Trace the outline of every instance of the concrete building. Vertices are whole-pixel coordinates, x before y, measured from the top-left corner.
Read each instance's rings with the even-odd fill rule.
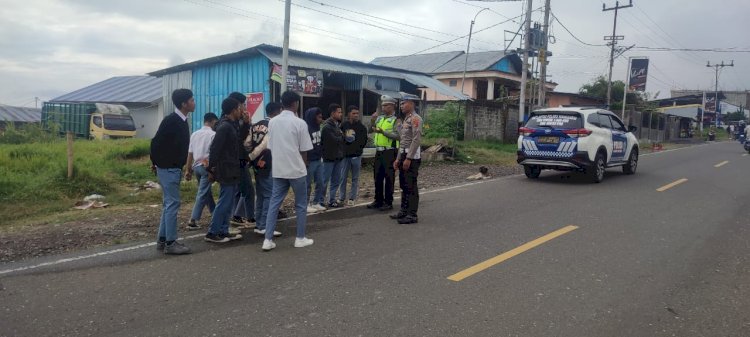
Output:
[[[136,138],[153,138],[164,115],[165,107],[162,95],[162,81],[156,77],[148,76],[122,76],[108,79],[50,100],[49,103],[96,103],[121,104],[128,108],[136,126]],[[170,102],[167,111],[171,112],[173,106]]]
[[[370,62],[374,64],[430,74],[435,79],[456,90],[461,91],[464,68],[466,67],[466,78],[463,92],[473,99],[478,100],[492,100],[506,96],[517,96],[520,89],[522,61],[517,54],[500,51],[494,51],[470,53],[467,61],[465,52],[460,51],[438,53],[385,57],[378,57]],[[427,88],[423,92],[423,97],[429,101],[440,101],[453,99]],[[548,92],[555,89],[556,83],[547,83]]]

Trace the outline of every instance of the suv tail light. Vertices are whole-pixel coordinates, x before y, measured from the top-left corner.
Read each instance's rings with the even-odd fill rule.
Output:
[[[519,130],[519,134],[520,134],[526,137],[530,136],[535,130],[530,128],[524,127],[520,127]]]
[[[572,138],[577,138],[589,136],[592,132],[593,131],[583,128],[579,128],[581,129],[575,129],[565,130],[563,131],[564,133]]]

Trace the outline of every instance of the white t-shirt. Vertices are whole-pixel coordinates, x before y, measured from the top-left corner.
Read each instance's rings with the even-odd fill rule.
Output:
[[[292,112],[288,110],[283,110],[280,115],[271,119],[269,123],[268,142],[268,149],[270,149],[273,157],[272,174],[272,178],[293,179],[298,179],[307,175],[307,171],[306,166],[300,152],[309,151],[313,149],[312,143],[308,131],[307,124],[304,120],[299,118]]]
[[[744,132],[747,136],[750,131],[750,125],[749,125],[745,127]]]
[[[193,160],[194,158],[193,167],[201,165],[203,160],[208,160],[210,146],[213,140],[215,135],[215,131],[211,128],[207,126],[203,126],[202,128],[192,134],[190,138],[189,150],[188,151],[193,154]]]

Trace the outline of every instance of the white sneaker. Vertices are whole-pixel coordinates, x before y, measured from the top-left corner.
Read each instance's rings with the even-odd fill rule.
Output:
[[[276,246],[276,245],[273,241],[265,239],[263,243],[262,248],[263,251],[269,251],[275,248]]]
[[[265,229],[261,230],[258,230],[257,228],[253,231],[257,234],[261,235],[265,235],[266,231]],[[273,235],[274,237],[278,237],[282,236],[282,233],[277,231],[276,231],[275,230]]]
[[[296,248],[300,248],[308,246],[313,245],[314,240],[304,237],[302,238],[296,238],[295,240],[294,247]]]
[[[355,206],[355,204],[354,200],[351,200],[351,199],[347,201],[346,204],[348,206]]]
[[[311,205],[307,206],[307,213],[310,214],[315,213],[319,211],[318,209]]]
[[[322,205],[318,204],[311,206],[314,208],[318,211],[324,211],[328,209]]]
[[[239,235],[241,234],[241,230],[234,228],[230,227],[228,230],[228,233],[231,235]]]

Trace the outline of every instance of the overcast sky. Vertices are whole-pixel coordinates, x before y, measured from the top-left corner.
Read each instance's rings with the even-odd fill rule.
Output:
[[[47,100],[114,76],[139,75],[173,65],[236,51],[262,43],[282,45],[284,6],[281,0],[13,0],[0,0],[2,11],[0,23],[0,103],[34,107],[36,97]],[[522,2],[501,2],[442,0],[391,0],[369,1],[333,0],[294,0],[290,48],[367,62],[376,57],[411,54],[467,34],[470,21],[481,7],[492,8],[478,15],[475,31],[506,21],[496,27],[474,34],[471,51],[502,50],[511,36],[504,31],[517,31],[521,19],[509,20],[522,14]],[[694,1],[676,0],[634,0],[634,7],[621,10],[618,22],[618,35],[625,35],[622,46],[686,48],[732,48],[750,50],[746,21],[750,10],[749,0]],[[584,45],[604,45],[603,36],[612,34],[613,11],[603,12],[601,0],[552,0],[552,12],[581,42],[564,30],[560,23],[553,21],[551,28],[554,43],[549,48],[556,55],[550,58],[550,80],[559,83],[558,91],[577,92],[580,87],[608,70],[609,47]],[[628,56],[648,56],[651,61],[647,91],[666,98],[672,88],[713,89],[714,73],[705,63],[735,60],[735,68],[725,68],[720,77],[719,88],[725,90],[746,90],[750,85],[750,53],[655,51],[632,49],[617,60],[613,78],[625,80]],[[466,38],[428,51],[466,50]],[[543,21],[540,9],[533,13],[533,21]],[[534,8],[540,8],[544,1],[534,0]],[[614,6],[614,0],[606,0],[606,6]]]

